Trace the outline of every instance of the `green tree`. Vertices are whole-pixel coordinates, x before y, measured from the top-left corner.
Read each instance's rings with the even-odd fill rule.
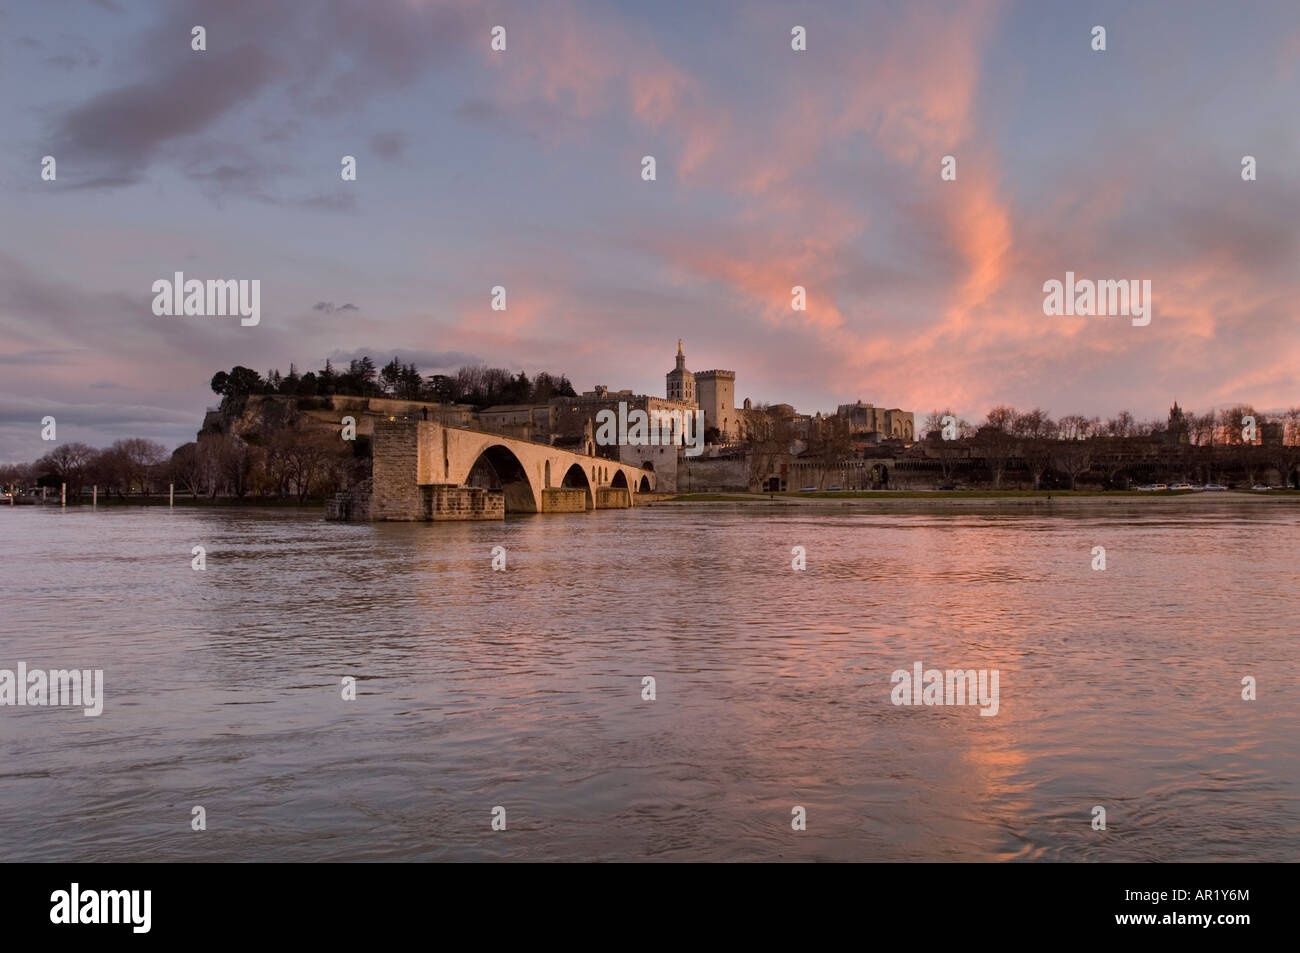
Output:
[[[317,394],[327,396],[336,393],[338,381],[338,376],[330,360],[327,358],[324,367],[317,377]]]
[[[433,400],[445,403],[453,403],[457,401],[458,395],[453,378],[446,375],[430,375],[425,382],[424,394]]]
[[[529,401],[532,389],[531,382],[524,372],[520,371],[518,375],[507,380],[501,391],[500,397],[501,403],[512,404],[521,404]]]
[[[265,385],[260,375],[254,370],[241,366],[235,366],[229,373],[219,372],[213,376],[210,386],[214,392],[223,396],[233,398],[261,392]]]
[[[395,355],[392,360],[382,368],[378,375],[383,391],[387,394],[395,397],[399,396],[399,389],[404,368]]]

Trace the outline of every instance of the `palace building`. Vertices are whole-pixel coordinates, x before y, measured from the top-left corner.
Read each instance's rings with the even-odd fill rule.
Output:
[[[693,373],[686,368],[682,342],[679,338],[675,368],[666,374],[666,395],[669,400],[681,402],[703,411],[705,428],[718,430],[717,442],[726,443],[740,439],[743,428],[735,404],[735,371],[716,369]]]

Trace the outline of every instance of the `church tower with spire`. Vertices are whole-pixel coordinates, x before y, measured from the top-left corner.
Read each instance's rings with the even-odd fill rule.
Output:
[[[667,398],[692,404],[696,402],[695,375],[686,368],[683,350],[683,342],[679,338],[675,369],[666,374],[667,388]]]
[[[1185,412],[1176,401],[1170,411],[1166,432],[1168,442],[1186,444],[1190,442],[1190,423]]]

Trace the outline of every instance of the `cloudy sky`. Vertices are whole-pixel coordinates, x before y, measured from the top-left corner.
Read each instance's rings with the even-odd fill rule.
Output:
[[[200,424],[212,372],[239,363],[264,371],[371,352],[381,363],[395,354],[431,373],[472,362],[566,373],[581,390],[598,383],[660,394],[680,336],[692,369],[734,368],[738,398],[790,402],[809,412],[856,399],[918,411],[948,406],[974,420],[999,401],[1062,413],[1163,415],[1173,398],[1196,411],[1247,401],[1264,410],[1300,404],[1300,111],[1300,5],[1293,3],[828,2],[421,2],[417,0],[53,0],[0,5],[0,462],[40,456],[39,418],[55,414],[61,439],[102,445],[129,434],[182,443]],[[262,323],[243,328],[236,317],[154,317],[151,285],[178,270],[188,277],[261,279]],[[1043,316],[1043,283],[1070,270],[1082,277],[1152,280],[1154,320]],[[507,312],[490,310],[490,288],[507,287]],[[641,180],[641,156],[656,156],[658,181]],[[1241,181],[1242,156],[1256,156],[1258,181]],[[808,310],[791,310],[791,286],[807,287]],[[790,50],[793,25],[807,28],[807,52]],[[207,28],[207,51],[190,50],[192,26]],[[940,181],[942,156],[957,158],[957,180]],[[507,51],[489,50],[491,29],[506,27]],[[355,183],[339,176],[345,154],[359,160]],[[57,180],[41,181],[42,156],[56,157]],[[1090,49],[1096,24],[1107,27],[1107,51]]]

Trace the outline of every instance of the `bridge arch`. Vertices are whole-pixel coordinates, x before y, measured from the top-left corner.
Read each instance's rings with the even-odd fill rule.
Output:
[[[648,476],[644,475],[640,479],[640,484],[638,488],[638,492],[645,493],[651,492],[650,482]]]
[[[565,473],[560,486],[566,488],[581,488],[586,490],[586,509],[590,510],[595,509],[595,492],[593,484],[586,471],[580,464],[575,462],[568,469]]]
[[[546,490],[582,488],[585,509],[626,506],[617,490],[607,499],[600,499],[613,480],[620,490],[625,484],[631,496],[644,485],[643,474],[653,492],[656,474],[631,464],[579,454],[567,449],[466,428],[450,427],[432,420],[376,420],[374,427],[372,463],[372,520],[398,520],[484,518],[460,513],[460,505],[442,508],[442,499],[460,500],[455,487],[474,487],[498,490],[507,513],[563,512],[576,507],[576,500],[548,496]],[[430,513],[431,496],[438,506]]]
[[[503,491],[505,512],[539,512],[537,495],[525,468],[517,456],[508,448],[500,444],[493,444],[486,447],[478,454],[465,480],[467,486]]]

